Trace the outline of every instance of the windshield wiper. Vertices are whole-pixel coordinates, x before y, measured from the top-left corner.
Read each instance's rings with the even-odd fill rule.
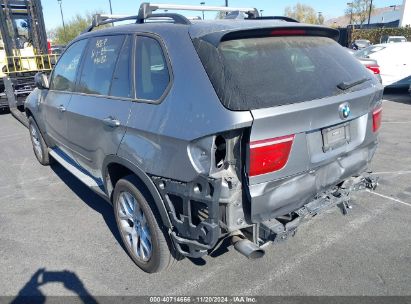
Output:
[[[342,82],[337,85],[338,88],[342,90],[346,90],[353,87],[363,83],[370,80],[371,79],[366,77],[355,81],[349,82]]]

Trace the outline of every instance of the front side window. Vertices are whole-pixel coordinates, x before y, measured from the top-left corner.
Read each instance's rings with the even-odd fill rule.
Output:
[[[139,36],[136,41],[136,91],[138,99],[151,100],[157,100],[161,98],[167,87],[170,81],[170,76],[165,57],[162,49],[158,41],[152,38]]]
[[[72,91],[74,90],[76,75],[82,53],[87,43],[86,39],[73,43],[69,48],[62,56],[54,69],[50,84],[50,89],[60,91]]]
[[[85,57],[83,66],[77,91],[81,93],[103,95],[109,95],[109,91],[114,71],[118,56],[124,41],[124,36],[107,36],[101,37],[92,38],[88,47],[85,53]]]

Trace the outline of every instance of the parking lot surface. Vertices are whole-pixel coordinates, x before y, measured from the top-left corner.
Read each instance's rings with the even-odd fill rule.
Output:
[[[364,192],[355,196],[352,202],[353,208],[349,215],[343,216],[337,207],[300,227],[297,235],[286,242],[268,247],[264,258],[252,261],[248,260],[229,246],[225,246],[211,256],[198,260],[185,259],[168,271],[153,275],[148,275],[135,266],[122,247],[110,205],[83,185],[58,164],[48,167],[40,166],[33,153],[27,129],[9,114],[0,114],[0,275],[0,296],[30,295],[214,295],[411,295],[411,97],[402,91],[385,95],[380,145],[372,165],[373,171],[381,177],[380,184],[375,193]]]

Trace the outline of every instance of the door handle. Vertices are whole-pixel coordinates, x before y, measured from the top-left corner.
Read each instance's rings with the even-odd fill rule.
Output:
[[[104,124],[111,127],[116,127],[120,126],[120,121],[112,117],[108,117],[104,119],[103,120]]]
[[[61,112],[65,112],[66,110],[66,108],[62,105],[61,104],[58,108],[59,111]]]

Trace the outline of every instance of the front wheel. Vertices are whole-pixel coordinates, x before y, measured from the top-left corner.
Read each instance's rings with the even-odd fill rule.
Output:
[[[118,228],[128,253],[134,262],[144,271],[150,273],[159,272],[168,267],[175,261],[174,252],[170,239],[165,229],[162,224],[161,219],[151,197],[140,184],[135,176],[131,175],[117,181],[115,186],[113,198],[115,216]]]
[[[34,153],[37,159],[40,163],[41,164],[45,166],[50,164],[50,159],[47,146],[37,125],[33,117],[29,117],[29,131]]]

